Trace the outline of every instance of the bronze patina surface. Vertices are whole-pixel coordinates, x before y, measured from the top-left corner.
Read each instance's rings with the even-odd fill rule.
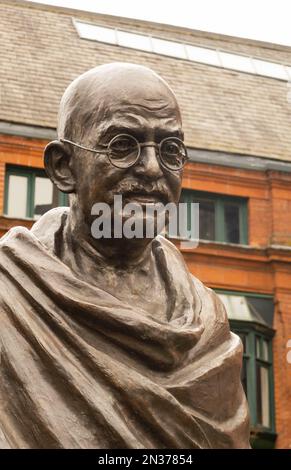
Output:
[[[154,145],[169,137],[183,139],[181,116],[175,96],[167,84],[150,69],[132,64],[113,63],[92,69],[78,78],[68,87],[61,101],[58,128],[58,139],[45,148],[45,164],[48,175],[60,190],[70,194],[70,208],[56,208],[48,212],[29,230],[19,227],[11,229],[0,242],[0,448],[249,448],[249,423],[247,403],[240,380],[242,346],[238,337],[230,332],[225,309],[215,294],[190,274],[178,249],[163,236],[136,239],[120,238],[97,239],[92,236],[92,207],[97,201],[112,205],[114,195],[122,195],[127,202],[137,202],[143,205],[154,202],[179,202],[183,169],[171,170],[164,166]],[[131,134],[139,143],[150,142],[154,144],[141,146],[139,159],[126,169],[114,166],[105,152],[95,153],[87,149],[104,148],[117,134]]]

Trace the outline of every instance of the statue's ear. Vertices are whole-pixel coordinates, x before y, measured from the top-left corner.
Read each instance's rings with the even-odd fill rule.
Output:
[[[51,142],[45,147],[44,154],[44,163],[46,171],[52,182],[57,186],[60,191],[67,193],[71,193],[75,191],[75,179],[72,171],[71,156],[66,150],[64,144],[56,140]]]

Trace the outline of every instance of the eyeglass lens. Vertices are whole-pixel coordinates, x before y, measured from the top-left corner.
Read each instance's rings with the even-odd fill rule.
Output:
[[[138,160],[140,153],[140,144],[134,137],[126,134],[122,134],[114,137],[110,142],[108,146],[108,152],[109,158],[113,165],[123,169],[131,166]],[[178,170],[183,167],[187,159],[186,149],[182,141],[174,137],[170,137],[163,140],[160,145],[160,157],[164,166],[172,170]]]
[[[140,150],[139,144],[137,140],[133,137],[128,135],[116,135],[110,142],[108,146],[108,152],[109,158],[114,165],[120,168],[125,168],[129,167],[135,163],[139,156]]]

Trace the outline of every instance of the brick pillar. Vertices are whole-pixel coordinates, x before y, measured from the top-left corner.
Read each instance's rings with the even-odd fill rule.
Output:
[[[268,173],[269,182],[272,198],[272,238],[271,243],[277,245],[284,245],[291,246],[291,225],[290,220],[291,206],[290,173],[285,173],[272,171]]]
[[[291,289],[290,291],[291,279],[290,250],[286,249],[281,251],[281,261],[272,261],[274,271],[275,297],[275,306],[274,327],[276,331],[273,341],[274,367],[274,389],[275,395],[276,429],[278,436],[276,444],[276,448],[291,448],[291,365],[287,360],[287,356],[288,350],[287,345],[287,341],[291,339]],[[273,251],[273,260],[276,255]]]
[[[287,293],[279,292],[276,297],[277,303],[275,314],[275,322],[276,334],[273,341],[274,359],[274,374],[275,396],[276,428],[278,435],[276,446],[278,448],[287,448],[291,449],[291,437],[290,433],[291,425],[291,365],[287,361],[287,354],[288,350],[286,346],[288,339],[291,339],[291,293]]]

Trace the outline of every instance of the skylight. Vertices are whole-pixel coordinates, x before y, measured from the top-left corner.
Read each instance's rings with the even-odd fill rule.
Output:
[[[229,69],[240,71],[248,73],[255,73],[255,70],[252,62],[249,57],[223,52],[219,52],[220,60],[221,58],[222,65],[224,68]]]
[[[138,35],[131,33],[122,31],[118,31],[117,37],[118,43],[120,46],[132,48],[141,50],[151,52],[152,50],[151,38],[147,36]]]
[[[205,64],[216,66],[221,66],[220,62],[219,57],[216,50],[209,49],[201,47],[190,45],[186,45],[186,48],[188,56],[188,60]]]
[[[291,67],[277,63],[263,60],[243,55],[184,43],[150,36],[145,34],[138,34],[127,31],[90,24],[75,20],[73,20],[75,26],[80,37],[84,39],[92,40],[103,43],[125,47],[177,58],[227,69],[288,81],[291,79]]]
[[[74,22],[77,29],[79,36],[86,39],[93,40],[100,42],[103,42],[111,44],[117,44],[117,38],[115,29],[107,28],[93,25],[80,22]]]
[[[184,44],[157,38],[152,38],[152,48],[153,46],[152,52],[159,53],[157,54],[165,55],[178,58],[187,59],[186,51],[185,48]]]

